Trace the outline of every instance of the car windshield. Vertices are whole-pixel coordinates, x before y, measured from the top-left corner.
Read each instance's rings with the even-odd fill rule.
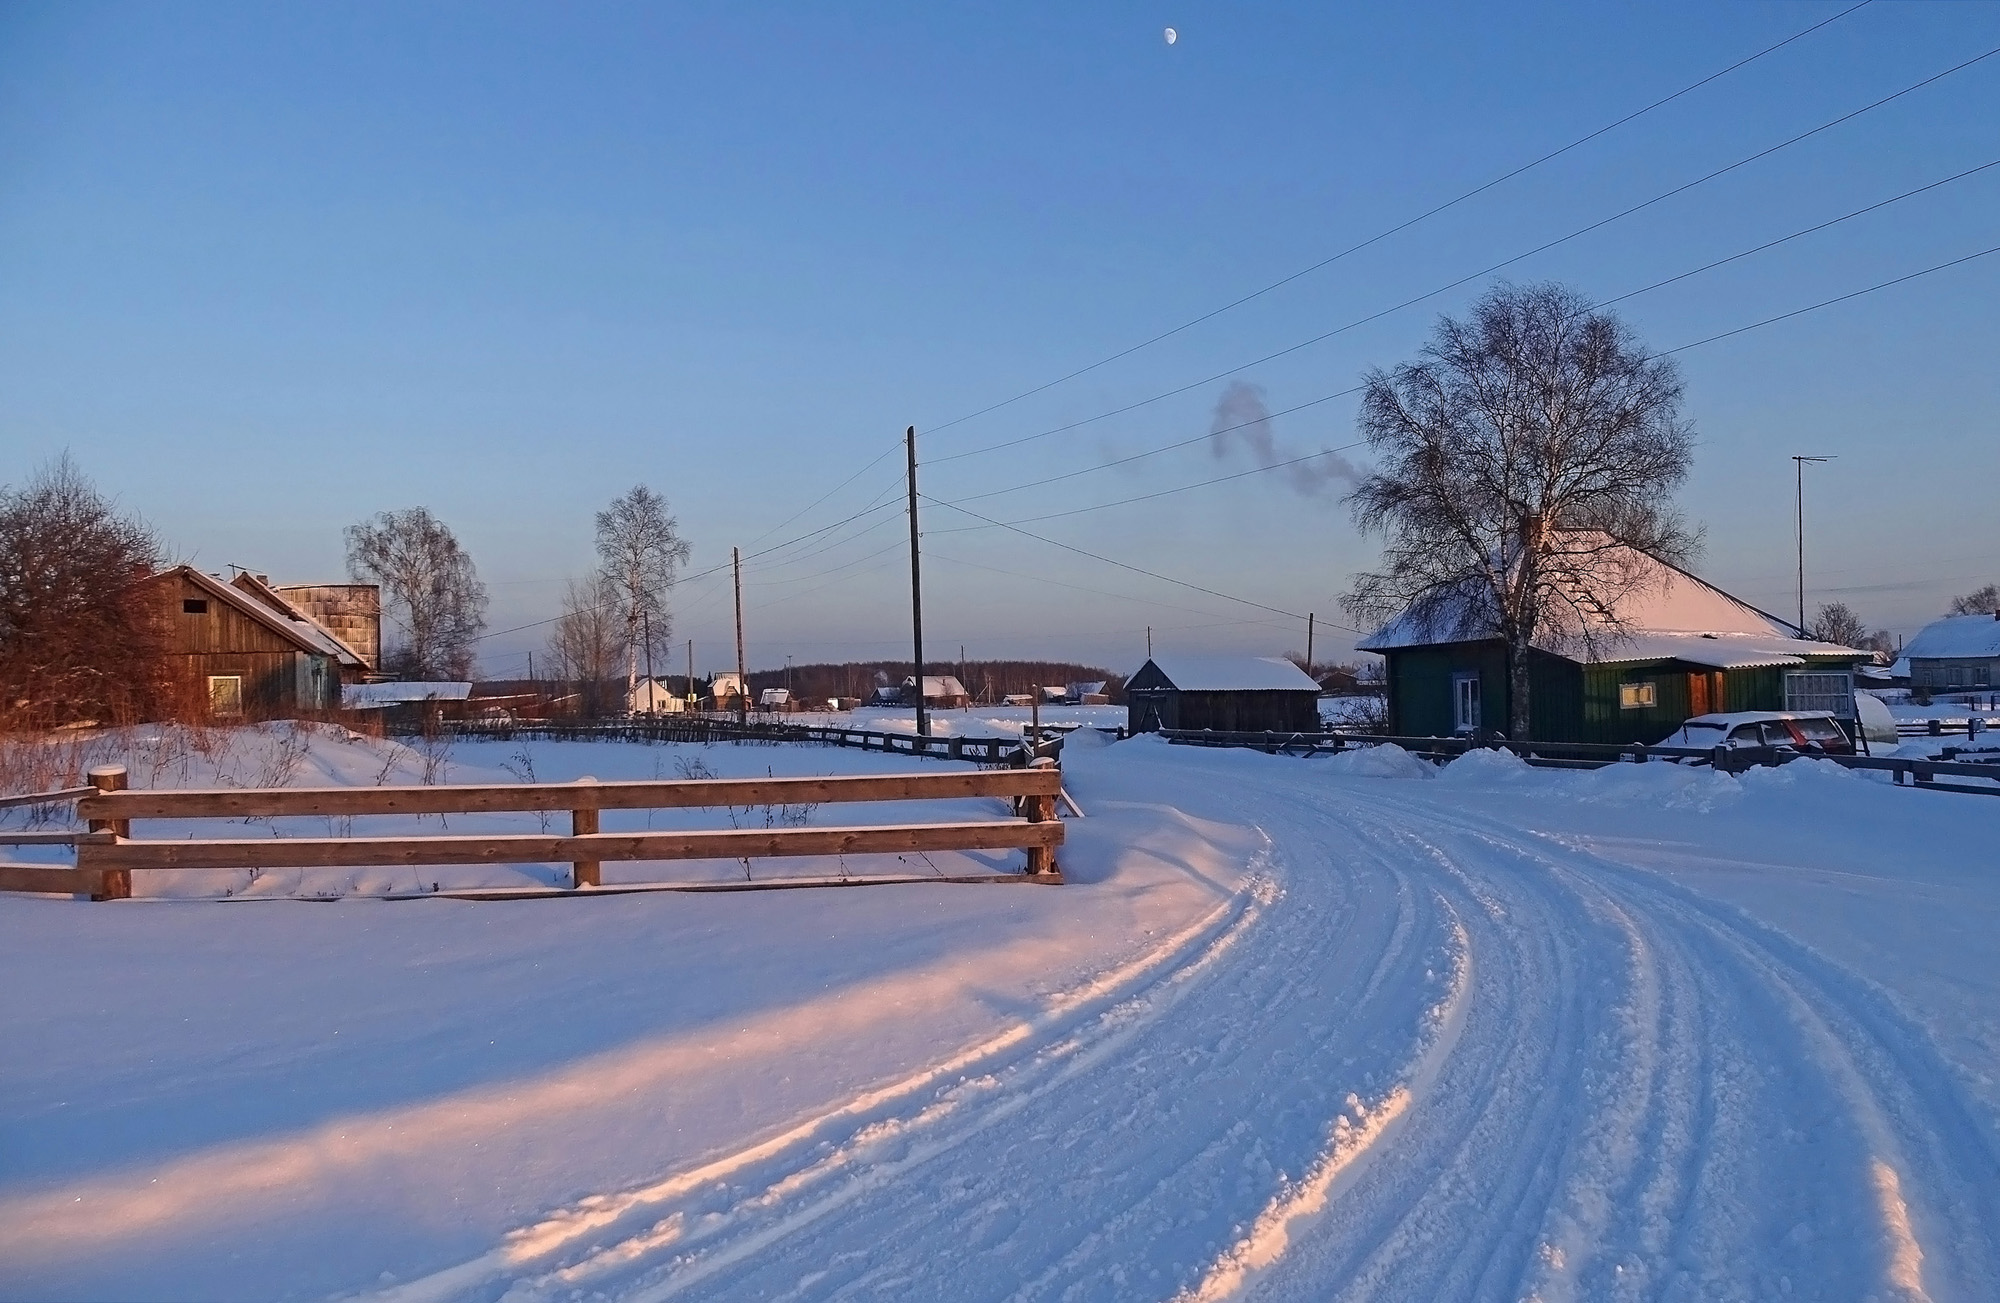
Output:
[[[1824,743],[1845,743],[1847,739],[1843,731],[1833,719],[1825,717],[1795,719],[1791,722],[1808,741]]]
[[[1751,746],[1762,745],[1762,740],[1757,723],[1740,725],[1728,735],[1730,741]]]
[[[1692,720],[1685,723],[1684,730],[1691,738],[1701,738],[1705,735],[1721,734],[1724,726],[1720,724],[1706,721]]]

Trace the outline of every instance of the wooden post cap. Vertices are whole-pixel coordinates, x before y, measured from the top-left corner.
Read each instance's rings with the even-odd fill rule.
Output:
[[[127,766],[116,764],[96,766],[87,771],[90,778],[94,780],[101,777],[124,776],[128,774]]]
[[[1058,763],[1051,757],[1037,757],[1030,762],[1030,768],[1041,769],[1056,768]]]
[[[88,780],[93,787],[106,792],[123,790],[127,787],[128,771],[124,765],[104,765],[94,767],[87,771]]]

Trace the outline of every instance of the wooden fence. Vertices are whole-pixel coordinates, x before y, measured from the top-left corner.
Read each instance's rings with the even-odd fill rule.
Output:
[[[699,715],[668,715],[599,721],[471,721],[438,723],[434,731],[441,737],[491,740],[628,741],[658,743],[770,742],[775,743],[812,743],[996,765],[1024,766],[1030,758],[1059,758],[1064,735],[1086,725],[1041,725],[1030,754],[1026,739],[929,735],[838,726],[797,724],[755,719],[740,723],[733,718]],[[1122,738],[1124,729],[1106,729]]]
[[[251,869],[569,862],[573,874],[569,888],[491,888],[448,893],[463,898],[510,898],[602,887],[601,866],[605,861],[731,859],[1020,848],[1028,852],[1026,874],[779,880],[751,883],[622,883],[604,890],[710,890],[914,881],[1062,881],[1054,853],[1064,838],[1055,810],[1063,776],[1051,760],[1020,769],[863,776],[547,784],[295,789],[126,790],[126,771],[115,765],[91,771],[92,787],[9,799],[11,805],[74,799],[89,832],[0,834],[0,844],[68,844],[77,847],[77,867],[0,866],[0,890],[88,894],[96,900],[128,898],[132,873],[176,869]],[[889,825],[605,833],[598,829],[602,810],[714,808],[970,798],[1008,798],[1018,815],[997,820]],[[569,834],[492,834],[224,839],[138,839],[131,834],[133,820],[520,812],[568,812]]]
[[[1887,772],[1898,785],[1908,782],[1927,790],[2000,795],[2000,765],[1965,761],[1840,755],[1811,757],[1780,746],[1691,748],[1662,745],[1492,741],[1458,737],[1407,737],[1330,732],[1316,733],[1242,732],[1211,730],[1162,730],[1162,736],[1173,744],[1258,749],[1274,754],[1308,756],[1370,745],[1396,745],[1425,760],[1444,763],[1474,749],[1506,750],[1538,768],[1594,769],[1621,762],[1672,761],[1713,766],[1721,771],[1739,773],[1752,768],[1812,759],[1847,768]],[[1990,781],[1981,785],[1938,780],[1971,777]]]

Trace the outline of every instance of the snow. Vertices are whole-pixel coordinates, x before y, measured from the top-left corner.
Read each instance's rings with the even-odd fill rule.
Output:
[[[1673,658],[1688,663],[1723,669],[1801,665],[1805,656],[1859,655],[1848,649],[1822,642],[1767,634],[1711,633],[1671,633],[1641,631],[1610,640],[1589,659],[1597,664]]]
[[[1943,618],[1927,625],[1903,647],[1901,664],[1916,659],[1969,659],[2000,658],[2000,619],[1992,615],[1961,615]]]
[[[1391,747],[1303,759],[1173,746],[1149,737],[1065,749],[1066,782],[1092,817],[1069,823],[1066,888],[929,887],[502,903],[91,903],[0,898],[0,1030],[10,1050],[0,1084],[0,1296],[41,1298],[503,1300],[721,1298],[1979,1298],[2000,1271],[2000,879],[1991,871],[2000,800],[1916,791],[1812,761],[1734,776],[1661,762],[1553,772],[1480,750],[1437,770]],[[592,743],[535,750],[550,773],[646,774],[660,758],[696,757],[721,772],[823,772],[846,753],[818,747],[661,747]],[[305,761],[363,782],[378,744],[317,736]],[[449,776],[496,771],[507,744],[461,745]],[[284,736],[267,728],[224,765],[266,764]],[[877,770],[941,765],[867,753]]]
[[[1159,670],[1173,687],[1183,691],[1282,690],[1319,692],[1319,684],[1291,661],[1283,657],[1211,657],[1163,655],[1149,658],[1149,662]]]

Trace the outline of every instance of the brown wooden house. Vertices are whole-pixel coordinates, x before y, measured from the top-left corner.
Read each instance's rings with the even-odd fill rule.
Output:
[[[296,619],[237,586],[183,564],[154,577],[150,582],[166,616],[168,676],[183,706],[220,721],[292,717],[340,708],[342,678],[358,680],[365,669],[359,657],[319,624],[299,614]]]

